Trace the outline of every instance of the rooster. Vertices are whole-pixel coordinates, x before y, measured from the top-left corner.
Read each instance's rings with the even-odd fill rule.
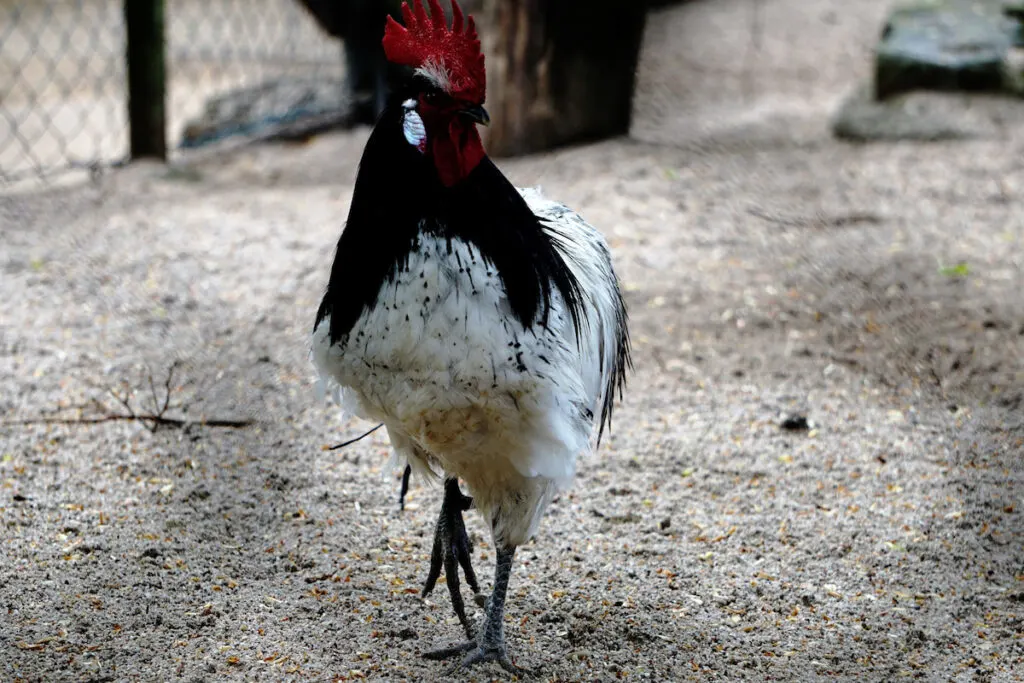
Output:
[[[455,668],[490,661],[517,672],[508,654],[502,624],[515,549],[530,539],[552,498],[572,482],[577,456],[592,449],[610,423],[615,395],[621,395],[630,363],[626,310],[607,246],[600,233],[569,208],[544,197],[538,189],[516,189],[485,153],[476,125],[486,125],[484,60],[474,23],[453,0],[450,26],[437,0],[402,5],[402,24],[388,17],[383,44],[388,60],[410,69],[411,76],[379,117],[363,151],[348,216],[312,333],[312,358],[322,378],[335,387],[342,405],[360,417],[384,423],[395,454],[422,476],[446,478],[425,594],[430,591],[444,563],[453,606],[470,640],[458,646],[425,654],[430,659],[461,657]],[[473,591],[477,590],[462,513],[474,506],[488,523],[496,552],[494,581],[479,629],[468,624],[457,584],[460,564]],[[461,493],[460,478],[473,498]]]

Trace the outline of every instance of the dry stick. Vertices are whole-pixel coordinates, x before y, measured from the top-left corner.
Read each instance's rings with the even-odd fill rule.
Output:
[[[153,375],[150,369],[147,377],[154,409],[157,410],[157,415],[163,415],[164,411],[159,409],[160,403],[157,397],[156,391],[153,379]]]
[[[19,420],[8,420],[0,421],[0,426],[23,426],[45,424],[97,424],[116,421],[129,421],[150,422],[154,425],[160,425],[174,427],[182,427],[192,425],[212,427],[239,428],[250,426],[256,422],[252,420],[212,419],[188,420],[149,414],[131,414],[127,415],[121,414],[115,414],[93,417],[61,418],[30,418]]]
[[[169,406],[171,391],[171,386],[175,369],[177,368],[180,363],[180,359],[175,359],[168,369],[167,377],[165,383],[165,396],[163,405],[158,412],[162,416]]]
[[[340,449],[357,442],[368,436],[376,431],[385,424],[381,423],[361,435],[336,445],[324,448],[323,450],[331,451]]]
[[[126,409],[129,416],[134,419],[136,415],[130,404],[130,391],[128,391],[123,395],[118,393],[111,387],[108,392]]]
[[[164,383],[165,394],[162,403],[158,397],[151,369],[147,377],[155,413],[137,413],[132,406],[131,401],[132,390],[124,381],[125,389],[123,394],[109,387],[106,391],[120,403],[126,412],[125,414],[112,413],[93,417],[45,417],[0,421],[0,425],[9,426],[15,425],[22,426],[44,424],[97,424],[116,421],[138,421],[154,432],[158,426],[181,427],[196,425],[211,427],[240,428],[252,425],[256,421],[247,419],[213,419],[191,420],[169,417],[164,414],[170,407],[174,371],[181,361],[175,360],[168,369],[167,377]],[[97,399],[92,399],[101,409],[111,410]]]

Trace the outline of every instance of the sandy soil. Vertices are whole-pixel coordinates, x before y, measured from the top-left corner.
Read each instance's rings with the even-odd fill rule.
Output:
[[[833,0],[779,0],[761,3],[762,45],[750,54],[751,2],[719,0],[662,11],[651,21],[638,98],[635,138],[501,163],[515,182],[536,185],[580,210],[609,236],[632,314],[637,368],[609,439],[596,457],[583,461],[574,491],[556,500],[536,540],[518,553],[506,626],[513,656],[548,680],[900,680],[1011,681],[1024,679],[1024,448],[1024,324],[1020,199],[1024,193],[1024,127],[1009,125],[999,139],[927,145],[845,146],[828,139],[826,117],[863,75],[883,3]],[[418,654],[460,636],[443,592],[423,602],[416,592],[425,573],[439,491],[414,487],[406,513],[397,512],[397,473],[384,469],[388,444],[375,436],[339,452],[322,449],[367,427],[315,402],[305,340],[327,274],[366,130],[292,147],[259,147],[200,158],[187,169],[138,166],[76,190],[0,199],[0,413],[0,503],[4,524],[0,557],[0,678],[25,681],[443,680],[443,668]],[[116,393],[140,413],[163,405],[165,384],[172,387],[169,418],[256,420],[244,428],[146,428],[136,422],[12,425],[9,421],[122,412]],[[493,554],[480,520],[470,516],[478,572],[489,576]],[[500,669],[479,668],[467,680],[504,680]]]

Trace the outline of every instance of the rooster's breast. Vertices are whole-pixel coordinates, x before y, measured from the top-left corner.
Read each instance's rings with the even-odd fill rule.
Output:
[[[321,321],[314,333],[314,361],[322,373],[338,383],[353,409],[363,417],[385,421],[437,458],[454,466],[465,458],[523,450],[523,463],[535,460],[528,451],[539,448],[576,450],[585,445],[591,424],[574,347],[567,343],[565,326],[572,325],[561,301],[555,297],[546,323],[524,327],[512,314],[499,273],[470,242],[441,236],[421,235],[409,257],[381,285],[375,304],[365,309],[346,336],[331,345],[329,337],[330,318]]]

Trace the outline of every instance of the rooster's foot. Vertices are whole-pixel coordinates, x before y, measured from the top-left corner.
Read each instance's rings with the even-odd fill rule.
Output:
[[[505,643],[503,623],[505,601],[513,557],[515,550],[514,546],[497,547],[494,590],[486,602],[484,617],[479,632],[479,636],[457,646],[426,653],[424,656],[429,659],[446,659],[467,653],[465,657],[447,672],[449,677],[458,671],[482,662],[496,662],[507,671],[521,677],[529,675],[529,671],[515,665],[508,656]]]
[[[527,677],[531,672],[514,664],[508,656],[504,643],[496,647],[480,647],[474,639],[452,647],[435,650],[424,653],[423,658],[431,660],[445,660],[465,655],[461,661],[450,667],[445,675],[450,677],[459,671],[480,663],[495,662],[508,672],[521,677]]]
[[[463,512],[472,506],[472,498],[462,494],[456,478],[450,478],[445,483],[445,494],[435,531],[435,536],[429,573],[422,592],[423,598],[433,590],[443,565],[453,608],[468,637],[473,639],[474,631],[467,618],[464,603],[460,592],[459,569],[461,565],[467,583],[473,592],[478,606],[484,602],[484,597],[480,592],[477,579],[471,563],[472,544],[468,537],[463,519]]]

